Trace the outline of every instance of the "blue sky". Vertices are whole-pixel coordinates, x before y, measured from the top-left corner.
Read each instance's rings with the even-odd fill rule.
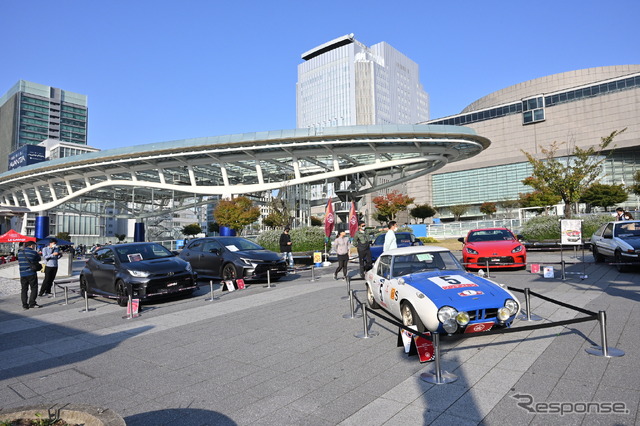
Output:
[[[295,128],[295,86],[300,54],[331,39],[351,33],[368,47],[384,40],[420,65],[421,81],[431,98],[431,119],[459,113],[467,104],[494,91],[537,77],[590,67],[640,63],[640,1],[632,0],[609,2],[589,0],[487,1],[327,1],[322,2],[277,0],[223,2],[198,0],[169,1],[165,0],[0,0],[0,38],[2,42],[0,72],[0,95],[22,79],[87,95],[89,99],[89,144],[102,149],[187,138],[290,128]]]

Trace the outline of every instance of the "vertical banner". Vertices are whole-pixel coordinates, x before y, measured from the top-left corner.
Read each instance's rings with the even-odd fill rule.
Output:
[[[350,237],[353,238],[358,229],[358,220],[355,203],[356,202],[352,201],[350,210],[349,215],[349,229]]]
[[[580,245],[582,240],[582,233],[581,229],[582,221],[573,219],[562,219],[561,222],[561,245]]]
[[[325,234],[327,238],[330,238],[332,232],[334,227],[335,222],[335,218],[332,200],[329,197],[325,212],[324,224],[325,230]]]

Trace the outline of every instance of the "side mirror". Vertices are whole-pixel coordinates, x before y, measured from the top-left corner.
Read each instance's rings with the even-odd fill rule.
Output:
[[[460,237],[459,239],[458,237],[458,241],[464,244],[465,240],[464,237]]]
[[[520,234],[519,234],[517,235],[516,236],[517,240],[521,241],[524,240],[524,236]]]

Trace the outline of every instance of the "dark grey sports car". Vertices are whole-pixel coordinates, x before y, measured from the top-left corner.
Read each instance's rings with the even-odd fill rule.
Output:
[[[197,277],[194,273],[189,263],[181,259],[160,244],[144,243],[119,244],[100,247],[88,260],[80,275],[80,286],[81,292],[92,296],[98,295],[116,298],[120,306],[127,306],[128,296],[142,300],[150,298],[169,295],[190,293],[197,288]]]
[[[240,278],[249,281],[266,279],[268,271],[272,280],[276,281],[287,274],[287,265],[280,255],[244,238],[238,237],[207,237],[193,240],[183,249],[179,256],[190,263],[200,278],[230,280]]]

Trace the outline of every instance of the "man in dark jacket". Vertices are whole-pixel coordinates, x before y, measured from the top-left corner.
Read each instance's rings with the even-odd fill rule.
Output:
[[[34,249],[36,245],[35,242],[26,242],[24,249],[18,252],[19,269],[21,285],[21,298],[23,309],[36,308],[40,307],[36,302],[38,287],[37,274],[35,268],[40,266],[41,257]]]
[[[372,260],[370,246],[370,241],[371,237],[370,233],[366,231],[366,225],[364,221],[360,221],[358,230],[353,237],[353,243],[357,248],[359,260],[359,269],[361,278],[364,280],[365,272],[372,268]]]
[[[290,228],[285,226],[283,233],[281,234],[279,242],[280,250],[283,254],[283,258],[288,262],[290,267],[293,268],[294,264],[292,252],[292,243],[291,238],[289,234]]]

